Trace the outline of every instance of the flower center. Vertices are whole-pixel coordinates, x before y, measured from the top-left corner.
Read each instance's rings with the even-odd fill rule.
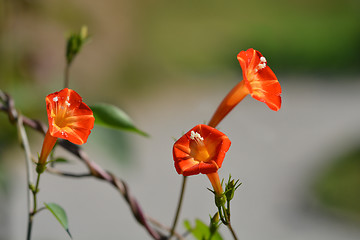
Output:
[[[255,69],[255,73],[262,69],[264,69],[266,66],[266,62],[267,62],[265,57],[261,56],[263,57],[260,57],[260,62]]]
[[[54,118],[54,123],[57,127],[62,128],[66,127],[67,123],[67,121],[66,119],[68,115],[68,108],[70,105],[69,101],[69,97],[67,97],[67,99],[65,102],[66,105],[65,106],[59,103],[59,99],[58,97],[54,97],[53,100],[55,104],[55,113],[53,109],[50,117]]]
[[[64,118],[65,112],[66,111],[59,111],[57,112],[59,113],[60,112],[60,114],[61,115],[58,115],[56,115],[54,119],[54,123],[57,127],[62,128],[66,127],[67,123],[65,117]]]
[[[204,143],[204,138],[197,132],[191,131],[191,134],[190,139],[194,141],[195,145],[195,149],[192,149],[192,154],[191,154],[194,158],[194,160],[201,162],[207,162],[209,159],[210,155],[205,144]]]

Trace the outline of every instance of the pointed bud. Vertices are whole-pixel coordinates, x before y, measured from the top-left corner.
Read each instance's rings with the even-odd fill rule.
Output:
[[[231,181],[231,183],[230,181],[226,187],[226,196],[229,201],[233,198],[235,190],[234,187],[234,180]]]
[[[235,191],[241,184],[242,183],[237,183],[240,181],[238,180],[231,180],[231,176],[230,175],[227,185],[226,183],[225,193],[227,200],[227,201],[231,201],[233,199]]]
[[[211,236],[215,234],[216,233],[219,226],[219,214],[220,213],[216,212],[213,217],[210,218],[210,227],[209,225],[210,234]]]
[[[67,40],[66,55],[66,59],[68,64],[72,64],[71,63],[75,57],[79,52],[80,51],[83,44],[87,41],[89,37],[88,34],[88,30],[86,26],[83,26],[80,31],[79,33],[73,33],[69,36]]]

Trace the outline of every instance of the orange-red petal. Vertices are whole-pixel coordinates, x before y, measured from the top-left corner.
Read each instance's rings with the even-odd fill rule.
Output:
[[[50,94],[46,97],[46,103],[48,118],[49,126],[49,130],[50,134],[54,137],[62,138],[68,140],[73,143],[78,144],[82,144],[86,142],[89,135],[94,125],[94,117],[92,111],[86,104],[82,102],[81,96],[73,90],[66,88],[60,91]]]
[[[281,87],[275,75],[266,62],[260,60],[265,59],[262,54],[258,51],[251,48],[247,50],[240,52],[237,57],[243,71],[243,77],[246,85],[252,97],[262,102],[266,103],[271,110],[278,111],[281,107]]]

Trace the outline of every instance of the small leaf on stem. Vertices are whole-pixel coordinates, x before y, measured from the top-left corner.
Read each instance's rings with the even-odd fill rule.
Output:
[[[69,231],[68,225],[68,221],[67,216],[65,211],[60,205],[53,203],[44,203],[45,206],[55,217],[66,231],[70,237],[71,239],[72,237]]]
[[[67,163],[71,162],[67,159],[60,157],[57,158],[53,160],[52,161],[52,162],[57,163]]]

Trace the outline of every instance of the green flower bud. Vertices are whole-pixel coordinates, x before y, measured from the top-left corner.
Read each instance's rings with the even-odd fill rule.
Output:
[[[225,190],[225,194],[226,196],[229,201],[233,199],[234,194],[235,190],[234,180],[232,180],[232,181],[228,183]]]
[[[241,184],[240,182],[238,185],[239,180],[231,180],[231,176],[230,175],[228,183],[226,184],[225,193],[226,196],[228,201],[231,201],[233,199],[235,191]]]
[[[210,235],[214,235],[212,234],[216,233],[217,230],[219,226],[219,214],[217,211],[211,219],[210,217],[210,224],[209,229],[210,231]]]
[[[227,200],[225,195],[223,194],[215,194],[215,203],[218,208],[220,208],[224,206]]]
[[[67,63],[70,64],[81,49],[83,44],[87,41],[89,37],[88,34],[88,30],[86,26],[83,26],[80,31],[79,33],[73,33],[68,37],[67,42],[66,51],[66,55]]]

